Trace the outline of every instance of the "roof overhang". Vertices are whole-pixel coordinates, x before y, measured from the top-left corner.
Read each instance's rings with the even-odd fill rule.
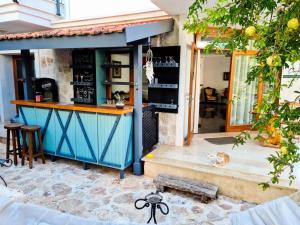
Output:
[[[169,32],[173,31],[174,22],[173,18],[165,20],[125,27],[122,32],[105,33],[97,35],[66,36],[58,37],[36,38],[10,39],[4,40],[0,40],[0,50],[13,50],[36,49],[55,49],[78,48],[103,48],[124,47],[128,46],[139,41],[142,41],[150,37]]]
[[[189,7],[196,1],[194,0],[151,0],[152,2],[162,10],[169,14],[170,15],[174,16],[179,15],[187,15],[189,10]],[[203,6],[203,8],[210,8],[216,5],[217,0],[208,0]]]
[[[189,7],[191,6],[194,1],[195,0],[151,0],[152,2],[162,10],[169,14],[170,15],[186,15],[188,12]]]

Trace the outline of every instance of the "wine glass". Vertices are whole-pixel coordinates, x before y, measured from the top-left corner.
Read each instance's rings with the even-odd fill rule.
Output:
[[[165,64],[164,62],[165,66],[169,66],[169,62],[168,58],[170,57],[166,56],[165,57]]]
[[[172,66],[176,66],[176,62],[173,57],[174,56],[169,56],[170,65]]]
[[[157,66],[157,57],[154,57],[152,58],[153,66]]]
[[[161,66],[162,64],[162,58],[161,57],[157,57],[158,59],[158,63],[157,61],[158,66]]]

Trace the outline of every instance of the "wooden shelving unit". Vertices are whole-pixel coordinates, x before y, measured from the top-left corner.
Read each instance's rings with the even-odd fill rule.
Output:
[[[157,112],[161,112],[178,113],[178,106],[179,84],[180,62],[180,46],[172,46],[170,47],[153,47],[152,49],[154,58],[155,56],[163,60],[170,57],[174,60],[173,65],[169,65],[169,63],[161,62],[160,65],[154,65],[154,80],[157,82],[148,85],[148,101],[149,105],[155,106]]]
[[[106,70],[106,79],[102,84],[106,86],[106,98],[109,99],[113,99],[113,92],[112,94],[113,86],[116,85],[129,86],[129,91],[128,96],[130,96],[126,99],[126,101],[129,105],[133,105],[134,103],[134,85],[135,87],[133,72],[133,52],[131,51],[119,51],[121,52],[115,51],[110,51],[106,52],[106,62],[112,62],[112,55],[115,54],[124,54],[124,55],[128,54],[129,56],[129,64],[121,64],[119,65],[107,63],[100,66]],[[129,81],[115,81],[119,79],[113,77],[113,70],[118,68],[123,69],[129,69]]]
[[[134,82],[120,82],[108,81],[104,81],[103,84],[106,85],[125,85],[126,86],[131,85],[129,86],[135,85]]]
[[[96,105],[96,69],[95,54],[95,50],[74,50],[72,54],[73,62],[72,69],[73,67],[73,80],[70,85],[73,85],[74,93],[74,98],[70,99],[75,103],[88,104]]]

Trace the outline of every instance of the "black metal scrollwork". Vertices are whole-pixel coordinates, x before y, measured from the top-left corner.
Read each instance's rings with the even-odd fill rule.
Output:
[[[161,196],[157,190],[156,193],[153,192],[145,196],[145,198],[135,200],[135,208],[139,210],[140,210],[146,207],[151,207],[151,215],[147,223],[151,223],[150,222],[152,219],[153,218],[155,224],[157,224],[156,217],[156,209],[159,209],[160,211],[163,215],[167,215],[169,212],[169,208],[167,204],[161,201],[163,200],[162,194]],[[141,202],[145,203],[144,204],[139,206],[140,201]]]
[[[3,160],[5,159],[0,159],[0,166],[3,167],[10,167],[12,165],[13,161],[11,159]],[[6,187],[7,187],[7,184],[3,177],[0,175],[0,178],[3,182]]]

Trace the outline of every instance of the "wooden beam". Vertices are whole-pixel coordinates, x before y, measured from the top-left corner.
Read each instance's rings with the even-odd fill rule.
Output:
[[[174,24],[174,20],[170,18],[170,20],[161,21],[159,22],[149,23],[133,26],[132,26],[125,28],[126,41],[128,43],[136,41],[161,34],[173,31]]]
[[[4,40],[0,41],[0,50],[10,50],[43,49],[56,49],[79,48],[103,48],[110,47],[108,48],[117,47],[126,47],[127,45],[124,33],[113,33],[109,34],[104,34],[92,36],[80,36],[64,37],[42,38],[31,39],[9,40]]]

